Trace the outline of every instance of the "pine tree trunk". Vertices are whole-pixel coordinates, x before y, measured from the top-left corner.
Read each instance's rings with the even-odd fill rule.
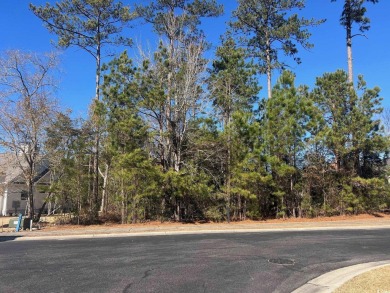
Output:
[[[121,205],[121,224],[125,224],[125,201],[124,186],[123,177],[121,180],[121,200],[122,198]]]
[[[245,199],[244,198],[243,209],[243,221],[247,220],[246,219],[247,204],[247,200]]]
[[[80,173],[82,169],[81,166],[81,161],[79,157],[78,161],[76,156],[76,158],[78,167],[77,176],[77,224],[80,225],[80,221],[81,205],[81,179],[81,173]]]
[[[165,197],[163,197],[161,203],[161,217],[160,222],[163,223],[164,221],[165,212],[166,206],[166,202]]]
[[[241,195],[239,195],[238,198],[238,210],[239,216],[238,216],[240,221],[242,221],[242,202]]]
[[[93,180],[90,178],[93,178],[93,162],[94,158],[91,154],[89,157],[88,166],[88,178],[89,182],[88,189],[88,195],[87,200],[89,207],[89,211],[91,215],[92,213],[92,203],[93,185]],[[89,216],[91,216],[90,214]]]
[[[266,59],[267,65],[266,63],[267,69],[266,67],[267,75],[267,85],[268,95],[268,99],[271,99],[272,97],[272,76],[271,57],[271,46],[269,38],[267,32],[266,37],[266,47],[267,45],[266,54]]]
[[[352,39],[348,39],[347,42],[347,46],[348,64],[348,80],[352,85],[353,83],[353,65],[352,48]]]
[[[227,200],[226,198],[227,210],[227,222],[230,223],[230,212],[231,192],[231,151],[230,147],[231,141],[230,132],[230,128],[229,130],[227,144],[227,150],[226,169],[226,194]],[[230,123],[230,114],[228,120],[228,126]]]
[[[100,135],[99,118],[97,113],[93,113],[95,120],[96,125],[95,144],[94,164],[93,169],[94,173],[93,184],[93,190],[92,194],[93,198],[93,202],[92,213],[93,220],[96,220],[98,216],[99,206],[99,161],[100,153],[99,155],[100,139]],[[100,101],[100,81],[101,65],[100,46],[100,42],[98,42],[96,58],[96,78],[95,97],[95,101],[98,102]],[[93,110],[96,111],[96,109]]]
[[[135,195],[133,195],[132,206],[132,224],[136,224],[137,220],[137,204],[136,202]]]
[[[172,203],[173,205],[173,217],[175,221],[178,221],[178,212],[177,205],[178,207],[177,203],[177,199],[175,198]]]
[[[102,195],[100,209],[99,213],[104,214],[106,209],[106,202],[107,190],[107,186],[109,171],[109,165],[107,164],[106,163],[104,175],[99,169],[99,172],[101,175],[103,179]]]
[[[267,81],[268,95],[268,99],[271,99],[272,97],[272,92],[271,77],[272,79],[271,74],[271,70],[269,66],[267,69]]]
[[[181,212],[180,205],[180,201],[176,201],[177,217],[177,221],[179,221],[180,223],[181,219]]]
[[[345,4],[347,8],[346,17],[346,38],[347,48],[348,68],[348,80],[352,85],[353,83],[353,67],[352,46],[352,21],[351,16],[352,10],[351,5],[351,0],[346,0],[346,4]]]

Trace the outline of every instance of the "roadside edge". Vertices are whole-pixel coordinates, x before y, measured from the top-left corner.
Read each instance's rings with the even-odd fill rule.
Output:
[[[176,235],[185,235],[208,234],[218,234],[241,233],[257,233],[280,232],[294,232],[317,231],[326,231],[349,230],[371,230],[390,229],[390,225],[385,225],[381,226],[364,226],[342,227],[316,227],[294,228],[283,228],[261,229],[228,229],[212,230],[214,229],[206,230],[186,230],[176,231],[172,230],[148,231],[132,231],[120,232],[94,233],[93,231],[89,231],[83,234],[68,234],[67,231],[63,231],[63,234],[53,234],[47,233],[39,235],[35,234],[27,234],[10,233],[7,235],[0,235],[0,238],[5,237],[11,238],[16,237],[12,240],[17,241],[49,240],[60,240],[104,238],[133,237],[163,236]]]
[[[390,265],[390,260],[384,260],[384,261],[359,264],[338,269],[332,271],[324,274],[316,278],[311,280],[302,286],[293,291],[292,293],[329,293],[333,292],[338,288],[348,281],[357,276],[372,270],[389,265]]]

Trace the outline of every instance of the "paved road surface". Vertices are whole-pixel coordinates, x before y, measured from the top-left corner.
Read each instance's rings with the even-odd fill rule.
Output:
[[[290,292],[315,277],[329,271],[342,267],[360,263],[390,259],[390,229],[378,229],[374,230],[354,230],[291,232],[275,232],[161,236],[62,240],[8,241],[9,238],[0,238],[0,292],[156,292]]]

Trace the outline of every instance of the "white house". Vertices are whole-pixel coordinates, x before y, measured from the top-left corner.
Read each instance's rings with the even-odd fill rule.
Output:
[[[2,153],[0,156],[0,215],[5,216],[14,215],[20,213],[25,214],[27,202],[28,190],[20,165],[14,154],[8,153]],[[38,211],[48,195],[45,191],[46,187],[49,185],[50,179],[50,174],[47,161],[42,159],[37,165],[37,175],[34,179],[34,210]]]

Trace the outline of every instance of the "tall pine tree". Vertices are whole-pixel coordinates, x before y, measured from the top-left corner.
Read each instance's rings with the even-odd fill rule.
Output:
[[[361,35],[365,32],[369,30],[370,26],[370,19],[365,16],[366,12],[366,8],[363,4],[370,2],[375,4],[379,2],[379,0],[343,0],[344,4],[343,9],[340,20],[340,24],[345,28],[346,32],[347,59],[348,63],[348,80],[352,85],[354,81],[353,76],[353,67],[352,44],[352,39],[357,36]],[[360,32],[360,34],[353,34],[353,24],[358,25],[358,29]],[[332,2],[336,2],[338,0],[331,0]]]
[[[279,52],[281,51],[287,56],[292,57],[298,63],[302,62],[298,56],[298,44],[307,50],[314,46],[309,41],[310,34],[307,28],[313,26],[320,24],[323,20],[318,21],[313,19],[307,19],[299,17],[298,14],[292,14],[292,10],[300,10],[304,8],[305,1],[301,0],[238,0],[238,7],[233,14],[236,20],[230,24],[235,31],[242,33],[242,41],[248,49],[248,54],[258,59],[260,73],[267,75],[267,80],[268,98],[272,97],[272,72],[276,69],[284,69],[287,65],[280,59]]]
[[[53,5],[47,3],[43,6],[36,6],[30,3],[30,8],[35,15],[42,20],[47,29],[58,37],[57,45],[62,48],[66,48],[73,46],[80,48],[91,55],[95,61],[96,66],[95,81],[95,92],[94,103],[100,101],[101,67],[104,54],[103,48],[109,45],[128,45],[132,42],[130,38],[124,38],[121,33],[125,25],[135,18],[135,13],[130,11],[130,8],[114,0],[99,0],[95,1],[85,0],[64,0]],[[94,113],[92,117],[96,124],[95,145],[93,192],[93,199],[94,205],[92,209],[93,216],[97,217],[97,213],[99,209],[99,155],[100,141],[98,119]]]
[[[237,130],[237,124],[234,120],[236,119],[244,121],[244,117],[249,118],[253,113],[258,93],[260,89],[257,84],[255,67],[252,62],[246,62],[244,50],[237,47],[236,43],[229,33],[227,34],[221,45],[217,50],[216,55],[217,59],[214,60],[209,81],[209,88],[213,104],[215,111],[219,117],[220,125],[222,131],[221,136],[223,141],[222,145],[224,146],[222,155],[223,159],[221,174],[224,174],[223,183],[224,186],[223,191],[226,203],[227,215],[227,220],[230,221],[230,209],[232,197],[232,179],[234,170],[242,157],[247,151],[243,150],[245,144],[238,135]],[[237,201],[239,208],[240,218],[242,218],[241,201],[242,192],[237,192],[238,197]]]

